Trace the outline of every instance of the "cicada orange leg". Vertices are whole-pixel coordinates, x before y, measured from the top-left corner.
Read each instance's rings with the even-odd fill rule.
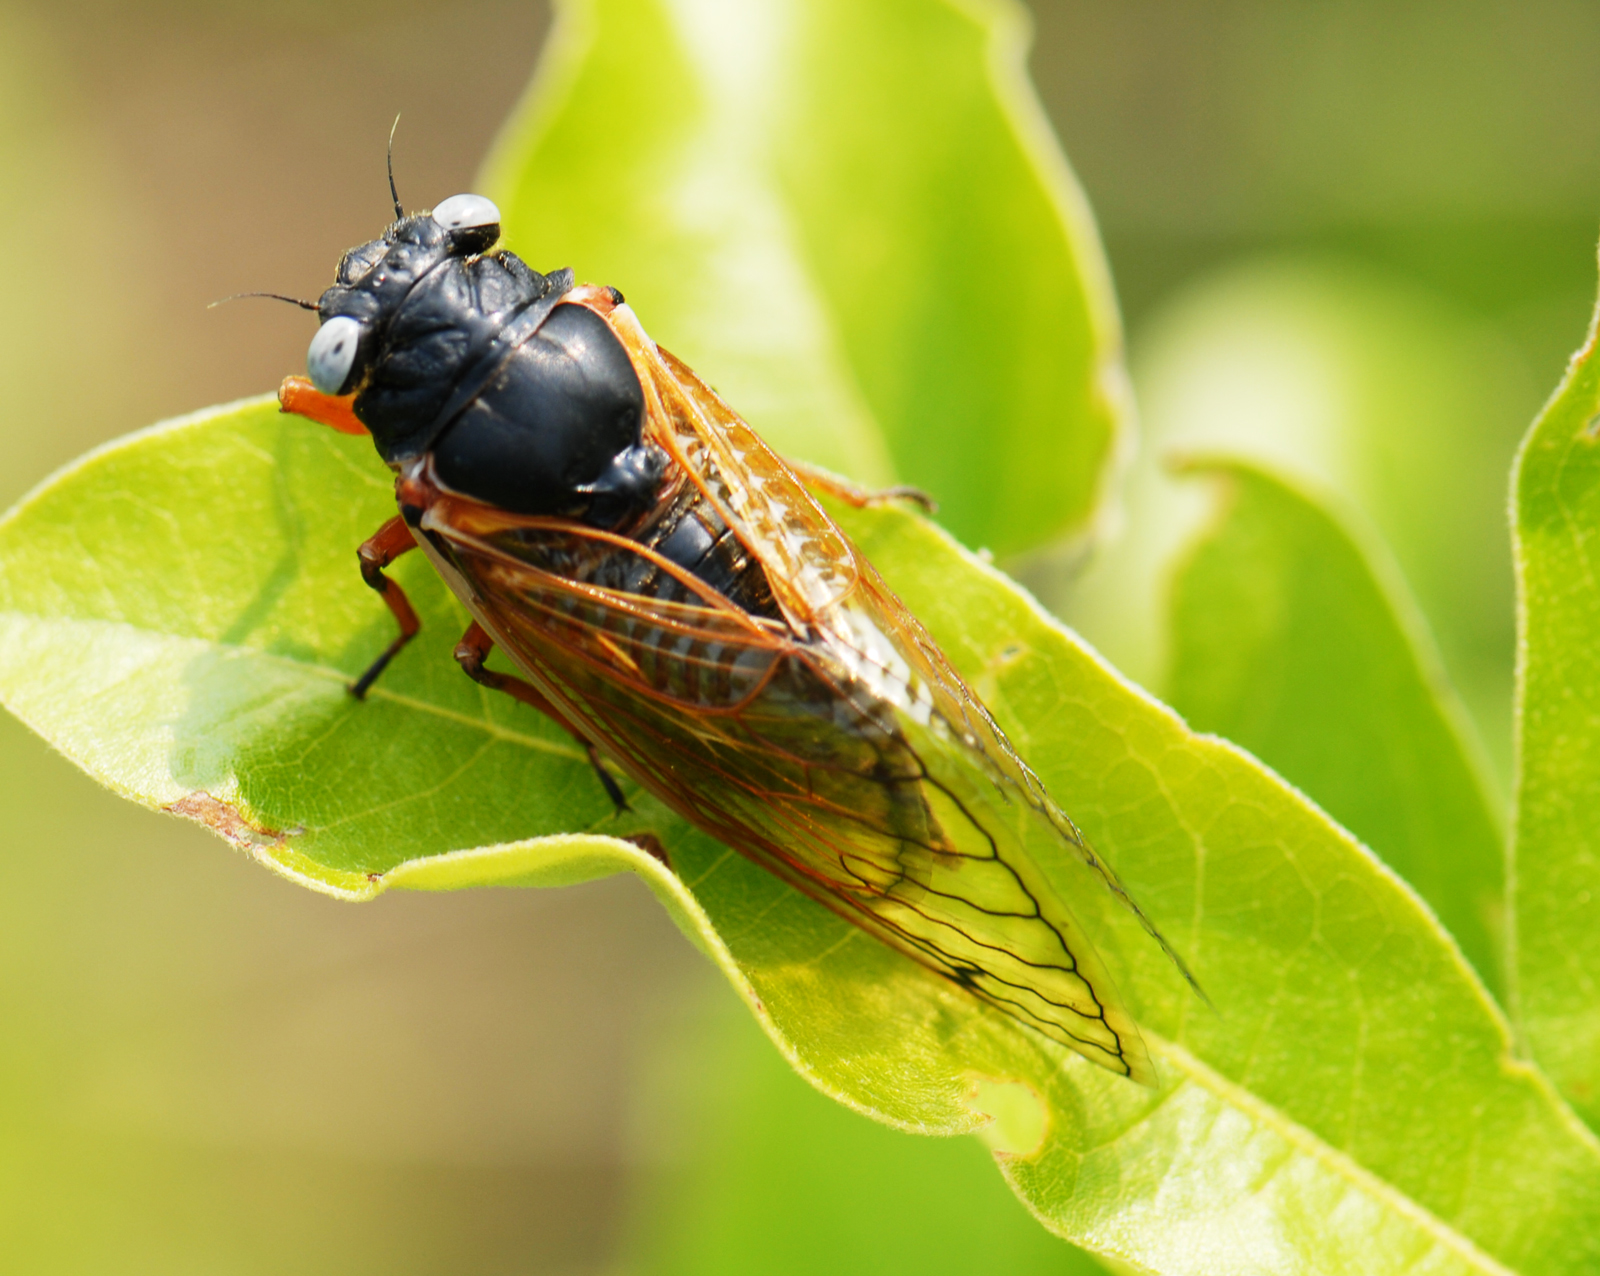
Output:
[[[901,500],[913,503],[929,514],[937,513],[937,502],[926,492],[913,486],[900,485],[874,490],[865,489],[840,475],[809,463],[785,458],[785,463],[811,492],[832,496],[856,508],[864,508]]]
[[[615,780],[605,768],[597,749],[537,688],[525,680],[489,669],[484,664],[495,643],[478,622],[473,621],[455,648],[454,657],[465,673],[480,685],[505,693],[549,717],[565,730],[583,747],[596,774],[619,814],[630,810],[625,797]],[[665,862],[664,853],[658,854],[659,841],[654,849],[644,847]]]
[[[279,392],[280,411],[305,417],[345,434],[362,435],[370,433],[354,414],[353,405],[354,395],[331,396],[316,390],[308,379],[298,376],[289,376],[282,382]]]
[[[383,598],[399,625],[400,633],[350,688],[351,694],[361,700],[390,662],[420,630],[420,621],[400,586],[385,576],[383,570],[400,556],[416,548],[416,543],[403,519],[397,516],[388,521],[357,550],[363,581]]]
[[[385,601],[399,625],[400,633],[350,688],[351,694],[361,700],[397,653],[420,631],[419,619],[401,588],[385,576],[382,570],[400,556],[416,548],[416,543],[403,520],[397,516],[387,522],[358,549],[362,578]],[[281,412],[299,415],[346,434],[358,435],[369,432],[353,413],[353,396],[331,396],[318,391],[306,378],[291,375],[282,382],[278,395]]]

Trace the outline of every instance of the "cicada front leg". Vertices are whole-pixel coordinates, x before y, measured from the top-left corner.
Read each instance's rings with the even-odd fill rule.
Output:
[[[279,395],[280,411],[301,416],[327,426],[340,433],[352,435],[363,435],[368,433],[365,425],[355,417],[353,409],[354,395],[334,396],[319,392],[305,377],[289,376],[280,386]]]
[[[400,633],[350,688],[351,694],[360,700],[393,658],[420,631],[420,621],[400,586],[384,575],[383,570],[400,556],[416,548],[416,543],[403,519],[397,516],[387,522],[357,550],[363,580],[383,598],[399,625]]]
[[[454,650],[454,657],[465,673],[480,685],[505,693],[546,715],[569,733],[584,750],[605,791],[619,814],[630,810],[625,797],[615,780],[605,768],[597,749],[537,688],[525,680],[485,668],[485,662],[495,643],[478,622],[473,621]]]
[[[785,463],[809,490],[841,500],[855,508],[864,508],[901,500],[915,504],[928,514],[937,513],[937,502],[929,494],[914,486],[900,485],[874,490],[866,489],[839,475],[806,462],[785,458]]]

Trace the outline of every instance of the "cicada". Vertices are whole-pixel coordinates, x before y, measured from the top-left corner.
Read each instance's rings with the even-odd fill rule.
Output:
[[[500,213],[486,197],[458,194],[428,212],[397,216],[381,237],[347,252],[314,308],[321,322],[306,356],[309,378],[289,377],[279,395],[284,409],[347,432],[368,432],[395,475],[399,513],[359,548],[360,572],[397,618],[400,633],[351,689],[360,697],[420,627],[412,607],[385,568],[419,546],[474,619],[454,653],[466,675],[544,712],[580,742],[619,808],[624,796],[605,768],[612,763],[682,817],[902,953],[1054,1041],[1136,1082],[1155,1082],[1147,1048],[1085,931],[1040,868],[1040,845],[1078,857],[1130,906],[1132,901],[931,638],[817,501],[810,488],[870,500],[843,482],[785,462],[690,368],[651,340],[617,289],[577,284],[571,269],[542,275],[498,243]],[[521,676],[485,667],[498,645]]]

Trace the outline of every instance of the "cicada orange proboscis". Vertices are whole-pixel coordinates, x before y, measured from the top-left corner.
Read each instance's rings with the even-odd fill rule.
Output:
[[[688,367],[652,342],[615,288],[575,285],[570,270],[541,276],[508,251],[493,252],[500,214],[486,198],[458,195],[429,213],[398,216],[382,238],[349,251],[316,308],[323,322],[307,356],[311,381],[290,377],[280,395],[284,408],[343,430],[368,430],[395,473],[399,513],[359,550],[363,575],[394,611],[401,633],[351,689],[361,696],[419,627],[414,611],[383,569],[419,545],[474,618],[455,653],[465,672],[553,717],[586,748],[615,803],[623,796],[603,765],[609,760],[684,818],[883,941],[1012,1017],[1100,1065],[1148,1085],[1156,1079],[1145,1045],[1088,936],[1040,867],[1039,845],[1072,853],[1139,912],[927,633],[808,491],[807,482],[861,499],[841,483],[786,464]],[[494,673],[483,662],[498,644],[523,676]]]

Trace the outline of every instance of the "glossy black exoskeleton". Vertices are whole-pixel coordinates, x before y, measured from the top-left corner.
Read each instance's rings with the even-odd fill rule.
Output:
[[[561,300],[574,286],[570,269],[542,275],[509,251],[490,252],[499,235],[499,213],[488,199],[466,195],[447,200],[432,212],[399,217],[379,239],[349,250],[316,307],[323,324],[307,358],[312,380],[324,394],[354,395],[353,412],[369,430],[383,459],[396,468],[431,450],[437,478],[456,492],[517,513],[575,518],[607,528],[650,506],[667,461],[662,452],[641,440],[645,403],[639,380],[621,343],[596,313]]]
[[[935,972],[1060,1044],[1122,1075],[1153,1084],[1156,1070],[1091,943],[1033,855],[1037,846],[1079,861],[1132,909],[1162,948],[1186,969],[1014,750],[981,702],[805,486],[863,505],[907,490],[872,495],[780,459],[694,371],[651,340],[616,290],[532,271],[511,253],[492,251],[500,215],[486,198],[457,195],[425,215],[399,216],[383,237],[349,252],[317,306],[323,322],[307,353],[310,382],[291,376],[279,392],[282,407],[350,434],[368,432],[396,472],[397,513],[358,549],[363,579],[385,599],[400,632],[350,688],[359,698],[421,626],[402,586],[384,572],[399,556],[421,548],[472,618],[453,653],[466,675],[545,714],[580,743],[617,810],[628,806],[605,758],[683,818]],[[671,867],[667,850],[652,833],[632,840]],[[499,646],[516,673],[485,663]]]
[[[379,453],[400,476],[399,489],[424,471],[430,484],[510,514],[571,520],[624,535],[646,549],[598,584],[645,594],[683,592],[670,568],[681,568],[753,615],[777,616],[767,577],[710,502],[645,435],[646,402],[638,371],[604,314],[623,305],[621,293],[603,288],[606,305],[596,310],[593,288],[575,289],[571,269],[540,275],[510,251],[492,251],[499,235],[499,211],[485,197],[463,194],[446,200],[429,213],[398,215],[381,237],[345,252],[333,283],[313,306],[322,323],[306,354],[314,405],[291,377],[281,395],[284,407],[372,437]],[[402,633],[351,687],[359,698],[418,629],[417,616],[383,571],[394,558],[415,546],[420,512],[400,499],[401,514],[360,548],[363,578],[387,600]],[[476,680],[504,688],[505,679],[484,669],[470,642],[462,665]]]

